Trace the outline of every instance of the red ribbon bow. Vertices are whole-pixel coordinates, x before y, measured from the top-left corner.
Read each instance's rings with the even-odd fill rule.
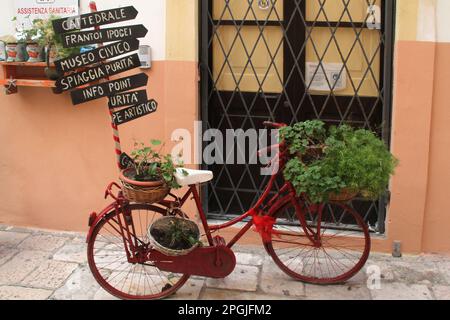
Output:
[[[253,218],[253,222],[255,226],[256,232],[258,232],[261,236],[264,242],[270,242],[272,238],[272,234],[277,233],[273,229],[276,219],[273,217],[267,215],[263,216],[259,215],[258,211],[253,210],[251,211],[251,215]]]

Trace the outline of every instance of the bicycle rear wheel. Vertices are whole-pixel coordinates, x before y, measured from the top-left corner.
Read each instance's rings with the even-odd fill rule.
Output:
[[[125,245],[122,237],[120,225],[126,223],[133,232],[133,240],[139,244],[135,250],[134,254],[145,254],[150,245],[147,233],[148,226],[157,219],[165,215],[166,211],[160,207],[144,204],[129,204],[126,210],[130,212],[127,219],[120,211],[118,215],[115,210],[106,215],[96,226],[88,244],[88,260],[89,266],[96,280],[107,292],[121,299],[130,299],[145,300],[160,299],[170,296],[183,286],[188,279],[189,275],[167,273],[160,270],[150,262],[142,263],[130,263],[125,250],[130,250],[129,242],[125,241]]]
[[[274,227],[274,231],[269,242],[265,243],[265,247],[275,263],[287,274],[295,279],[308,283],[317,284],[333,284],[345,282],[359,272],[367,261],[370,250],[370,235],[367,226],[360,215],[350,207],[341,203],[330,203],[323,206],[321,211],[320,207],[310,206],[305,208],[305,213],[297,212],[290,202],[275,213],[278,224]],[[298,218],[303,214],[307,215],[307,232],[313,236],[314,242],[307,237]],[[285,216],[290,216],[290,221],[286,221]]]

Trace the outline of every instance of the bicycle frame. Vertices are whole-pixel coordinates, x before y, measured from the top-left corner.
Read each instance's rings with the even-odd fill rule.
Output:
[[[170,195],[174,200],[163,200],[157,204],[167,209],[176,207],[181,209],[192,196],[198,210],[202,225],[205,231],[209,246],[214,246],[212,233],[221,230],[231,227],[256,214],[261,214],[261,208],[269,196],[275,182],[286,162],[287,154],[283,143],[279,145],[280,150],[275,158],[278,162],[278,171],[272,175],[262,195],[255,205],[249,210],[241,215],[227,222],[217,225],[209,225],[202,204],[198,190],[196,185],[190,185],[188,191],[180,198],[171,193]],[[312,244],[316,244],[320,241],[320,237],[314,236],[321,233],[315,233],[308,227],[304,208],[299,204],[303,202],[296,194],[295,189],[290,182],[286,182],[283,186],[267,203],[264,207],[269,208],[265,213],[272,218],[277,211],[290,203],[294,206],[301,226],[306,236]],[[106,208],[99,214],[92,213],[88,222],[91,229],[88,234],[87,240],[88,242],[92,234],[93,228],[104,216],[113,210],[118,210],[125,207],[128,202],[123,196],[121,192],[115,196],[111,190],[113,186],[120,189],[119,185],[113,182],[108,187],[105,193],[105,199],[109,196],[116,200]],[[251,218],[226,245],[231,249],[250,229],[255,222]],[[129,231],[125,229],[126,225],[121,228],[127,231],[128,236],[123,233],[124,240],[132,243]],[[318,209],[319,215],[322,209]],[[320,225],[317,229],[320,230]]]

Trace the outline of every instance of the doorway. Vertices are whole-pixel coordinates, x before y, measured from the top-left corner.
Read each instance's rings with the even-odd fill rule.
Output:
[[[204,129],[217,129],[224,133],[227,129],[262,129],[262,122],[269,120],[289,124],[310,119],[319,119],[330,125],[348,124],[374,131],[388,143],[390,138],[393,35],[395,1],[370,0],[201,0],[201,111]],[[203,189],[205,210],[211,218],[227,219],[250,208],[260,195],[268,177],[260,175],[259,166],[246,164],[240,165],[215,164],[204,168],[214,172],[215,180]],[[383,233],[388,196],[378,201],[355,200],[352,205],[362,214],[374,231]]]

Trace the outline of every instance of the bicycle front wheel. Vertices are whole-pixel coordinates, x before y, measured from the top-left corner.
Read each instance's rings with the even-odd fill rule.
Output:
[[[274,213],[278,223],[274,228],[270,241],[265,243],[265,247],[275,263],[287,274],[295,279],[312,284],[333,284],[345,282],[359,272],[365,264],[368,258],[370,250],[370,235],[367,226],[360,215],[350,207],[341,203],[328,203],[321,208],[316,206],[306,206],[305,212],[297,212],[293,205],[291,203]],[[311,238],[307,237],[301,225],[302,220],[307,222],[305,227]],[[305,219],[298,219],[302,214],[306,215]]]
[[[176,274],[162,271],[150,262],[143,263],[129,262],[126,250],[130,251],[129,240],[124,240],[122,227],[126,224],[132,233],[131,241],[139,243],[132,255],[145,254],[150,246],[150,242],[147,233],[148,226],[158,219],[166,214],[165,210],[155,206],[144,204],[130,204],[126,207],[127,213],[126,217],[119,209],[118,215],[115,210],[108,214],[96,225],[88,245],[88,260],[89,266],[97,282],[109,293],[119,298],[129,300],[133,299],[142,300],[162,299],[171,295],[184,285],[190,275]]]

